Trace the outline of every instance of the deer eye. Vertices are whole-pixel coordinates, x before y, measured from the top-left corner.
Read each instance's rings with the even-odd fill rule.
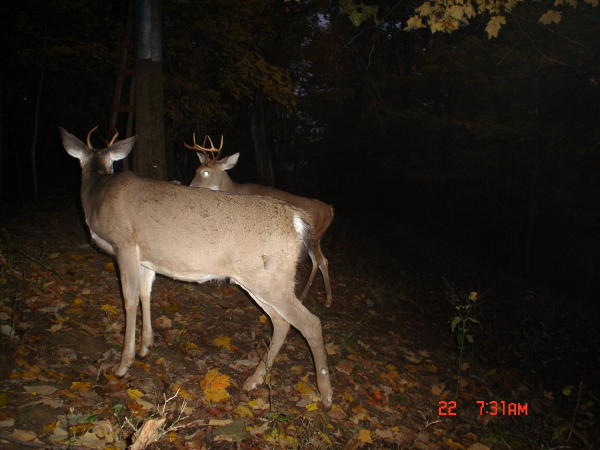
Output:
[[[206,170],[202,170],[201,172],[201,176],[205,178],[209,177],[210,173],[210,171]]]

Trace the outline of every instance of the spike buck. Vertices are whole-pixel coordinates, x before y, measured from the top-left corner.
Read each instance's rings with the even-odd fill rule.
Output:
[[[263,197],[247,197],[204,189],[192,189],[166,182],[139,177],[131,172],[113,173],[113,162],[126,158],[135,143],[135,137],[115,142],[102,149],[93,150],[88,134],[87,145],[60,127],[63,146],[68,154],[78,159],[82,169],[81,197],[86,221],[92,238],[99,248],[115,257],[119,268],[126,320],[124,344],[120,363],[116,371],[117,376],[123,376],[134,361],[137,306],[140,300],[142,308],[142,328],[140,356],[146,356],[153,342],[150,303],[151,290],[156,272],[179,280],[201,283],[211,280],[226,279],[244,288],[273,321],[273,335],[269,348],[243,387],[249,391],[263,382],[283,343],[291,325],[299,330],[310,346],[316,368],[317,384],[325,407],[331,406],[332,394],[320,320],[303,306],[293,292],[297,266],[307,229],[305,212],[280,201]]]
[[[211,147],[206,147],[198,145],[193,134],[193,145],[184,144],[186,148],[196,151],[201,164],[196,170],[196,174],[190,185],[192,187],[204,187],[212,190],[243,194],[266,196],[282,200],[306,212],[308,216],[310,228],[309,238],[306,242],[307,250],[312,263],[312,269],[300,296],[300,301],[305,299],[312,284],[318,267],[322,273],[326,294],[326,307],[331,307],[332,297],[328,268],[328,261],[321,249],[321,240],[332,223],[334,211],[332,206],[319,200],[296,195],[277,189],[261,185],[248,183],[240,184],[233,182],[226,171],[234,167],[238,161],[239,152],[219,160],[219,156],[223,145],[223,136],[217,149],[208,135],[204,138],[203,146],[208,138]]]

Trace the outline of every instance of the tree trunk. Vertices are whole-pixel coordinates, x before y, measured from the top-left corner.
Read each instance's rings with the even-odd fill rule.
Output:
[[[167,180],[167,172],[165,146],[164,117],[164,102],[162,70],[161,17],[160,0],[136,0],[136,31],[135,96],[136,132],[138,136],[133,164],[134,171],[140,175],[163,180]]]
[[[262,185],[274,186],[274,176],[271,156],[267,144],[264,113],[264,104],[262,92],[257,90],[254,102],[250,109],[250,130],[254,144],[256,161],[259,180]]]
[[[165,147],[164,120],[164,101],[162,85],[162,63],[148,60],[136,60],[135,100],[136,110],[136,125],[137,141],[133,164],[134,171],[139,175],[162,180],[167,180],[167,173]]]

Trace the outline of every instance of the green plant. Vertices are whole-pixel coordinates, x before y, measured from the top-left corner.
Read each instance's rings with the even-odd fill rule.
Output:
[[[461,292],[454,285],[443,278],[446,288],[446,294],[450,302],[456,311],[456,315],[450,320],[451,331],[456,335],[459,350],[457,383],[455,395],[457,398],[459,389],[463,355],[466,343],[473,344],[475,340],[475,326],[482,327],[481,323],[477,318],[477,308],[480,303],[481,297],[477,291]]]

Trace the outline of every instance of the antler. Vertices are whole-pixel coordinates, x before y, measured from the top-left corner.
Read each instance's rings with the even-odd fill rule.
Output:
[[[210,148],[202,146],[196,143],[195,133],[193,133],[193,144],[191,145],[184,143],[185,147],[191,150],[198,151],[204,153],[208,160],[215,160],[219,158],[220,153],[223,146],[223,134],[221,137],[220,145],[217,149],[214,145],[210,137],[211,136],[206,135],[204,139],[203,146],[208,138],[210,144]]]
[[[119,134],[117,129],[115,132],[113,136],[109,142],[108,143],[108,147],[112,146],[114,143]]]
[[[93,146],[91,144],[91,137],[92,133],[96,131],[98,127],[98,125],[97,125],[91,129],[88,133],[86,139],[87,147],[91,150],[93,150]]]

